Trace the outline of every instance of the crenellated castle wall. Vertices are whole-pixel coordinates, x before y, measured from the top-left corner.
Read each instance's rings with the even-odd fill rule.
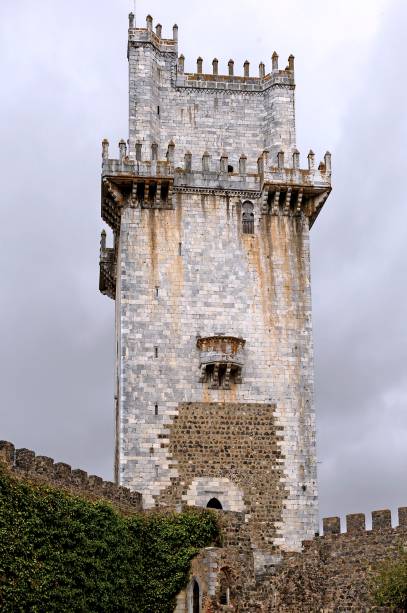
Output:
[[[178,595],[174,613],[191,613],[191,590],[194,580],[199,584],[201,609],[202,613],[217,613],[238,610],[244,613],[309,613],[386,612],[386,608],[376,609],[372,599],[372,582],[383,561],[396,558],[407,546],[407,506],[398,509],[398,526],[392,527],[390,510],[372,511],[372,530],[366,530],[365,514],[347,514],[345,531],[341,533],[341,523],[339,517],[323,518],[323,534],[303,542],[300,552],[284,552],[270,564],[262,567],[261,572],[256,561],[255,536],[246,516],[250,509],[213,511],[217,516],[221,537],[221,544],[203,549],[191,562],[190,584]],[[140,494],[101,479],[61,462],[56,463],[49,457],[39,456],[29,449],[16,449],[11,442],[0,441],[0,459],[18,479],[52,486],[91,500],[108,499],[120,512],[131,513],[142,511]],[[172,510],[170,504],[157,509],[160,513]],[[191,501],[184,500],[178,510],[184,510]],[[186,466],[190,459],[187,452],[183,458]],[[247,477],[250,486],[250,467]],[[261,427],[261,422],[251,427]],[[228,605],[223,601],[227,595]]]
[[[238,610],[245,613],[347,613],[390,612],[390,609],[376,607],[372,598],[374,578],[384,561],[396,558],[407,546],[407,506],[398,509],[398,526],[392,528],[389,510],[373,511],[372,516],[372,530],[365,530],[365,516],[361,514],[347,515],[346,532],[341,533],[339,518],[324,518],[324,535],[305,541],[301,552],[284,553],[279,564],[270,567],[261,575],[257,574],[250,548],[249,529],[242,513],[218,513],[223,539],[223,548],[206,548],[193,561],[191,569],[191,581],[186,590],[179,594],[175,613],[189,613],[192,581],[197,581],[200,589],[202,613],[215,613]],[[221,603],[228,589],[228,605]]]
[[[22,479],[27,479],[38,484],[48,484],[67,491],[73,494],[82,496],[91,500],[104,499],[112,503],[115,507],[123,512],[130,513],[142,510],[142,495],[94,475],[88,475],[86,471],[79,469],[72,469],[70,465],[62,462],[55,462],[51,457],[36,455],[34,451],[24,448],[15,448],[13,444],[7,441],[0,441],[0,459],[14,475]]]

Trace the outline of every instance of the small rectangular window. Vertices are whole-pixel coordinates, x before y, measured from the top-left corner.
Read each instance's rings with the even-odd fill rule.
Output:
[[[158,358],[158,347],[156,347],[155,346],[154,351],[155,358]]]
[[[155,297],[158,298],[159,296],[159,286],[156,286],[155,289]]]
[[[160,115],[160,106],[157,106],[157,115]]]
[[[178,243],[178,255],[181,256],[182,254],[182,243],[180,243],[182,242]]]
[[[158,404],[155,404],[154,411],[156,416],[157,414],[158,416]]]

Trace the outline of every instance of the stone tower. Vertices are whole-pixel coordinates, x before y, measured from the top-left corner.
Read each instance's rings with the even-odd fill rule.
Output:
[[[142,493],[145,507],[162,505],[179,508],[183,505],[211,506],[244,513],[257,566],[270,563],[280,550],[295,550],[318,530],[309,247],[309,231],[330,192],[331,160],[328,152],[317,168],[312,150],[308,153],[307,169],[300,168],[300,155],[296,147],[294,93],[294,57],[290,55],[286,68],[279,69],[277,53],[273,53],[270,73],[261,62],[256,77],[250,74],[249,62],[245,61],[242,76],[235,75],[233,59],[228,62],[227,74],[220,74],[218,59],[212,60],[212,73],[204,74],[202,58],[198,58],[196,73],[184,73],[184,56],[178,56],[178,28],[174,25],[171,38],[162,37],[162,28],[148,16],[146,27],[138,28],[131,13],[128,34],[129,87],[129,141],[120,140],[118,160],[110,158],[107,140],[103,142],[102,217],[113,231],[113,247],[106,247],[106,233],[101,234],[100,291],[116,300],[116,481]]]

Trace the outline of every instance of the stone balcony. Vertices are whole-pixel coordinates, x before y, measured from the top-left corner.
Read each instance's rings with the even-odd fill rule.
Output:
[[[241,383],[241,372],[244,365],[244,352],[245,340],[237,337],[220,335],[198,338],[197,343],[197,347],[200,353],[200,382],[209,384],[212,389],[230,389],[231,382],[236,383]]]

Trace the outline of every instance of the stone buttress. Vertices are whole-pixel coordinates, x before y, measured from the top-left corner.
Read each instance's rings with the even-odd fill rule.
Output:
[[[312,538],[318,529],[309,244],[309,231],[330,191],[331,161],[329,152],[317,167],[312,150],[308,155],[304,170],[295,144],[294,59],[291,55],[286,69],[278,69],[278,57],[274,52],[270,73],[260,63],[258,76],[251,76],[249,62],[245,62],[242,76],[236,76],[233,61],[229,61],[226,75],[219,74],[219,60],[213,59],[211,75],[203,72],[203,60],[198,57],[196,73],[185,73],[183,56],[178,56],[178,27],[174,26],[171,39],[163,38],[160,24],[155,29],[149,16],[145,28],[137,28],[130,14],[128,45],[129,75],[129,141],[120,141],[117,159],[110,158],[108,141],[103,142],[102,217],[113,231],[113,247],[106,247],[106,233],[101,234],[100,291],[116,300],[117,377],[116,382],[116,482],[142,493],[145,507],[165,505],[178,509],[185,505],[208,506],[244,515],[256,567],[259,571],[278,560],[282,551],[299,551],[302,540]]]

